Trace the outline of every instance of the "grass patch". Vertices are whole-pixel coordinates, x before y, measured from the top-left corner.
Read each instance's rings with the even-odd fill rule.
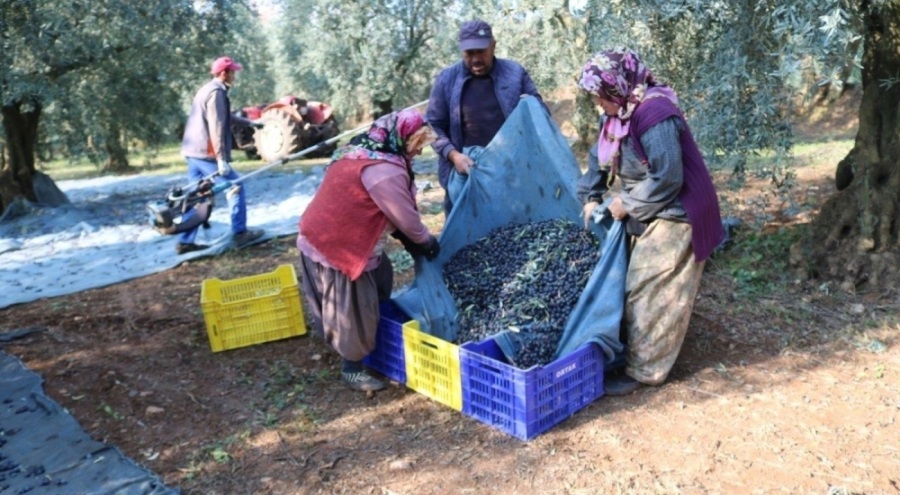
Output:
[[[180,152],[180,145],[172,144],[163,148],[152,150],[141,150],[129,154],[128,161],[132,169],[131,173],[145,175],[161,175],[182,174],[186,173],[186,163]],[[60,159],[38,163],[38,169],[48,175],[56,181],[88,179],[110,175],[102,170],[102,163],[95,163],[85,158],[76,159]],[[328,163],[328,158],[314,158],[310,159],[300,159],[272,168],[272,171],[285,171],[308,170],[318,166],[323,166]],[[232,154],[234,168],[242,174],[246,174],[265,166],[266,162],[248,159],[242,151],[234,150]]]
[[[180,146],[173,144],[163,148],[142,150],[129,154],[128,159],[129,163],[137,174],[144,174],[163,175],[175,173],[184,173],[186,166],[184,159],[180,154]],[[47,174],[56,181],[94,178],[107,175],[102,169],[103,164],[91,161],[84,157],[75,159],[60,159],[38,163],[38,169]]]
[[[747,296],[761,296],[781,292],[788,284],[789,272],[789,249],[802,235],[802,228],[795,226],[782,228],[770,233],[750,231],[739,235],[734,245],[728,249],[719,266],[733,278],[739,294]]]

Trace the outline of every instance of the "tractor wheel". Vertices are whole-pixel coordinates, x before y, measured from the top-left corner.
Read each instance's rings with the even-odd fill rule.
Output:
[[[261,119],[264,126],[256,131],[255,136],[256,151],[264,161],[269,162],[277,160],[300,150],[302,130],[295,120],[286,112],[280,109],[273,109],[264,113]]]

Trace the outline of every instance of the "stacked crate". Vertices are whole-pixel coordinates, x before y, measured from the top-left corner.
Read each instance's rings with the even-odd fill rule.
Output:
[[[405,352],[403,336],[403,327],[410,319],[391,301],[387,301],[380,304],[380,316],[376,338],[376,349],[363,360],[366,366],[378,372],[399,384],[407,384],[407,378]]]
[[[460,346],[441,340],[422,331],[418,322],[414,320],[399,323],[406,317],[393,305],[383,306],[377,348],[367,360],[367,365],[429,398],[522,440],[529,440],[558,424],[603,395],[604,353],[597,344],[587,343],[577,350],[546,365],[523,370],[513,367],[505,357],[500,347],[493,338],[478,342],[465,343]],[[396,379],[401,362],[405,364],[405,380]],[[402,344],[403,352],[402,359],[398,351]]]

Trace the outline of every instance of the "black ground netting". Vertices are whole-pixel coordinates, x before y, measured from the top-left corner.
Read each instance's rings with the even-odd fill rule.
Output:
[[[118,449],[92,439],[66,410],[44,394],[41,377],[26,368],[20,360],[0,350],[0,494],[107,495],[178,495],[180,491],[165,486],[157,476],[125,457]]]

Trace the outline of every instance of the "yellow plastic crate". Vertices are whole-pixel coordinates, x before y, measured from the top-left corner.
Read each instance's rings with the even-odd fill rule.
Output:
[[[306,328],[294,265],[282,265],[269,273],[225,281],[215,278],[204,280],[201,291],[201,305],[212,352],[217,352],[306,334]]]
[[[462,394],[460,369],[459,346],[422,332],[418,321],[413,320],[403,324],[403,338],[406,373],[406,386],[438,402],[458,411],[462,411]]]

